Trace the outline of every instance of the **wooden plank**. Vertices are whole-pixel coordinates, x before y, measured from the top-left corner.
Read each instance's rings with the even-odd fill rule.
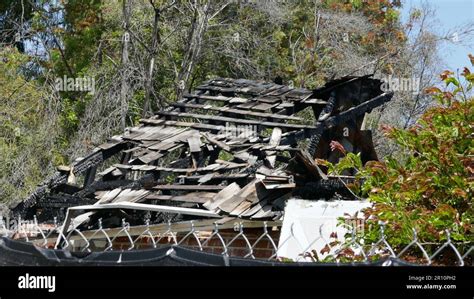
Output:
[[[295,105],[292,103],[287,102],[283,102],[276,107],[278,109],[282,109],[293,108]]]
[[[174,201],[179,202],[186,202],[202,204],[215,197],[217,193],[209,192],[193,192],[185,195],[181,195],[175,196],[167,195],[151,194],[147,196],[146,195],[146,199],[153,200]]]
[[[263,181],[262,182],[263,184],[267,190],[284,189],[292,189],[296,187],[296,184],[294,183],[288,183],[284,184],[278,183],[270,183]]]
[[[164,156],[164,154],[157,152],[152,152],[150,153],[145,155],[138,158],[138,160],[139,160],[144,163],[147,164],[154,162],[160,158]]]
[[[253,110],[262,111],[267,111],[279,105],[278,103],[271,104],[267,103],[260,103],[260,104],[253,106],[249,109]]]
[[[199,86],[195,88],[197,89],[195,90],[208,91],[213,91],[223,93],[232,93],[236,92],[236,89],[234,88],[228,88],[212,86]]]
[[[234,158],[238,159],[239,160],[247,162],[247,163],[252,165],[253,164],[258,160],[258,157],[254,155],[249,154],[247,151],[244,151],[234,154]]]
[[[98,201],[96,204],[102,204],[111,202],[111,201],[119,195],[122,191],[123,190],[119,188],[108,191],[107,193],[96,194],[96,199],[97,197]]]
[[[270,97],[262,96],[264,97],[259,97],[255,98],[256,101],[264,103],[275,104],[282,101],[281,98],[277,97]]]
[[[184,191],[219,191],[223,190],[226,186],[214,185],[158,185],[151,188],[154,190],[165,190]]]
[[[150,150],[159,151],[167,151],[176,146],[176,142],[175,144],[174,142],[165,140],[166,141],[160,142],[158,143],[148,147]]]
[[[232,123],[252,125],[259,125],[267,127],[277,127],[291,129],[316,129],[316,127],[312,126],[295,124],[291,124],[270,122],[254,120],[242,119],[233,118],[229,117],[217,116],[196,114],[190,113],[183,113],[162,111],[156,113],[162,116],[177,118],[191,118],[200,119],[219,122],[228,123]]]
[[[252,202],[247,200],[242,201],[237,207],[230,212],[229,215],[234,216],[238,216],[242,214],[250,209],[252,205]]]
[[[149,192],[150,191],[144,190],[138,190],[124,189],[121,193],[114,198],[112,202],[116,203],[121,202],[138,202],[142,200]]]
[[[230,198],[218,205],[219,210],[230,213],[239,206],[242,202],[247,201],[250,203],[254,203],[258,202],[258,199],[256,189],[256,179],[251,182],[243,187],[240,191]]]
[[[234,183],[232,183],[220,191],[215,197],[215,198],[210,200],[204,204],[202,205],[207,209],[212,211],[218,208],[218,206],[232,197],[241,190],[241,189],[238,184]]]
[[[257,219],[270,218],[273,216],[272,207],[271,205],[266,205],[262,207],[261,210],[254,215],[249,218],[253,219]]]
[[[238,215],[239,216],[244,217],[248,217],[252,216],[257,213],[267,204],[267,200],[262,200],[256,204],[251,208],[245,211]]]
[[[321,170],[315,162],[311,157],[306,151],[298,151],[300,152],[296,152],[295,156],[291,161],[293,162],[288,165],[288,169],[293,172],[300,172],[309,174],[316,178],[321,178],[327,181],[327,177]],[[295,169],[295,167],[298,167],[301,166],[303,167],[300,169]]]
[[[174,121],[159,119],[141,119],[140,122],[145,124],[152,125],[164,125],[169,126],[186,127],[196,129],[198,130],[215,131],[219,132],[225,129],[225,126],[219,125],[213,125],[200,123],[188,122]]]
[[[196,99],[213,101],[228,102],[231,98],[232,97],[218,96],[201,95],[193,94],[186,94],[185,93],[184,98],[192,99]]]
[[[222,160],[218,159],[217,158],[215,162],[220,164],[225,165],[226,169],[231,169],[237,167],[237,168],[246,166],[249,164],[245,163],[237,163],[229,161]]]
[[[131,169],[135,171],[150,171],[155,170],[156,166],[150,165],[132,165],[132,167]]]
[[[202,184],[207,182],[211,180],[214,176],[214,174],[212,173],[208,173],[210,174],[207,174],[201,177],[198,181],[198,183]]]
[[[230,105],[231,104],[243,104],[248,102],[251,100],[244,98],[238,97],[234,97],[229,100]]]
[[[199,153],[201,150],[202,143],[201,142],[199,135],[197,136],[192,136],[187,140],[189,148],[191,153]]]
[[[202,175],[181,176],[177,178],[184,179],[185,181],[194,182],[198,181],[197,182],[201,183],[201,179],[209,175],[212,176],[211,180],[216,180],[220,181],[229,180],[238,180],[247,178],[251,175],[246,173],[228,174],[222,174],[208,173],[210,174]]]
[[[109,167],[103,171],[97,174],[99,176],[104,176],[108,174],[113,172],[116,168],[112,166],[110,167]]]
[[[224,112],[229,113],[240,115],[247,115],[265,118],[269,118],[283,120],[290,120],[299,121],[303,120],[299,117],[282,115],[270,113],[259,112],[244,110],[235,109],[227,107],[215,107],[208,105],[181,103],[173,103],[172,106],[181,108],[194,109],[206,110],[211,111],[216,111],[224,113]]]
[[[111,139],[110,141],[104,144],[99,145],[98,148],[102,149],[103,150],[108,150],[118,145],[122,142],[121,140],[117,140]]]
[[[312,99],[308,99],[302,102],[305,104],[314,105],[320,105],[324,106],[327,105],[327,101],[323,101],[325,100],[310,98]]]
[[[236,105],[237,108],[246,110],[249,109],[254,106],[258,104],[258,102],[253,101],[251,102],[250,102],[238,105],[237,107]]]
[[[153,127],[153,129],[147,130],[147,132],[135,138],[135,140],[138,140],[143,142],[146,141],[158,141],[167,136],[168,135],[164,134],[163,133],[164,128],[158,127]],[[175,129],[176,131],[178,130],[176,129]]]
[[[287,93],[292,90],[293,90],[293,88],[286,86],[282,85],[281,88],[275,90],[264,94],[266,96],[281,96]]]
[[[128,149],[122,151],[122,153],[126,154],[133,153],[138,151],[143,150],[143,148],[139,146],[138,146]]]
[[[211,172],[241,168],[247,167],[248,165],[246,162],[241,164],[229,165],[215,164],[209,165],[205,167],[195,168],[182,168],[162,167],[147,165],[134,165],[114,164],[114,167],[128,171],[159,171],[177,173],[186,173],[184,174],[207,172]],[[146,170],[142,168],[143,166],[147,167]]]
[[[136,131],[132,130],[134,131],[131,130],[129,134],[127,134],[123,135],[123,139],[127,140],[134,140],[139,141],[141,137],[141,136],[145,136],[148,132],[154,130],[154,128],[149,126],[141,126],[143,127],[139,127]]]
[[[166,127],[160,127],[159,130],[149,135],[142,138],[142,144],[146,144],[146,141],[155,141],[155,144],[160,142],[165,141],[176,136],[178,136],[187,130],[186,128]],[[150,146],[154,143],[151,143],[147,146]]]
[[[285,94],[286,99],[287,98],[294,98],[298,100],[302,100],[306,99],[312,95],[314,91],[302,88],[296,88]]]
[[[341,123],[352,119],[355,117],[363,114],[370,110],[375,108],[389,101],[393,96],[393,91],[388,93],[384,93],[369,100],[363,103],[342,112],[338,115],[332,116],[325,120],[324,123],[325,128],[327,129],[337,125]]]
[[[282,130],[279,128],[274,128],[272,132],[272,134],[270,138],[269,145],[274,147],[278,146],[281,140],[282,134]],[[266,153],[267,155],[266,160],[269,164],[271,168],[275,168],[276,158],[276,152],[274,151],[267,151]]]
[[[219,141],[215,138],[211,136],[208,134],[202,134],[203,137],[212,144],[213,144],[222,149],[228,152],[230,152],[231,149],[230,146],[223,142]]]

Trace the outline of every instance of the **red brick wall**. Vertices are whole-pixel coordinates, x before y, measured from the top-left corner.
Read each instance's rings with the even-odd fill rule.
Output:
[[[269,258],[275,253],[272,245],[269,239],[266,237],[260,240],[253,249],[253,256],[256,258]],[[235,257],[244,257],[250,252],[245,239],[241,236],[232,242],[228,248],[228,255]],[[203,246],[203,251],[218,254],[223,253],[224,249],[220,240],[216,235]],[[263,232],[262,228],[250,228],[244,229],[244,233],[252,247]],[[130,246],[130,244],[127,237],[119,237],[114,242],[113,246],[114,250],[127,250]],[[222,230],[219,233],[226,244],[227,245],[240,232],[230,229]],[[199,250],[198,243],[194,236],[190,235],[181,245],[181,246]],[[134,249],[140,249],[151,248],[151,241],[145,237],[136,242]],[[199,239],[202,244],[209,238],[212,232],[199,232]],[[276,246],[278,242],[280,231],[268,231]],[[174,243],[171,237],[166,237],[159,241],[159,244],[168,245]],[[177,237],[178,244],[187,233],[180,233]]]

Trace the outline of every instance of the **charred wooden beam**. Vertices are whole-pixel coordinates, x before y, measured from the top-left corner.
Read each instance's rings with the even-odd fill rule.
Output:
[[[313,158],[315,154],[320,141],[321,136],[324,131],[325,127],[323,123],[329,116],[332,112],[334,108],[336,101],[336,94],[333,90],[327,104],[323,109],[318,117],[317,121],[315,125],[317,129],[315,133],[310,139],[308,148],[308,152]]]
[[[384,93],[357,106],[340,113],[339,115],[332,116],[326,119],[322,122],[317,122],[314,136],[310,139],[310,145],[308,151],[313,157],[315,153],[321,136],[324,131],[325,130],[346,122],[359,116],[389,101],[393,97],[393,93]]]
[[[211,173],[211,177],[208,177],[206,182],[212,182],[219,181],[217,182],[228,181],[236,181],[248,179],[250,175],[245,173],[229,174],[215,174]],[[208,175],[190,175],[188,176],[181,176],[177,178],[181,180],[182,180],[183,184],[194,183],[198,182],[202,183],[201,179],[202,179]]]
[[[325,128],[330,128],[354,118],[363,114],[370,111],[375,108],[382,105],[387,102],[390,101],[393,96],[393,91],[388,93],[384,93],[355,107],[353,107],[343,112],[338,115],[330,117],[324,122]]]
[[[193,104],[181,103],[173,103],[172,106],[187,109],[196,109],[210,111],[215,111],[223,113],[229,113],[237,115],[249,116],[253,116],[262,118],[266,119],[285,120],[301,121],[303,120],[299,117],[290,116],[270,113],[260,112],[245,110],[236,109],[225,107],[215,107],[208,105]]]
[[[158,112],[157,114],[162,116],[176,119],[177,118],[190,118],[206,120],[221,123],[231,123],[249,125],[258,125],[264,127],[278,127],[292,130],[305,129],[315,129],[315,127],[306,125],[290,124],[262,121],[232,118],[220,116],[205,115],[189,113],[165,112]]]
[[[158,185],[151,188],[154,190],[164,190],[183,191],[219,191],[225,188],[225,186],[215,185]]]

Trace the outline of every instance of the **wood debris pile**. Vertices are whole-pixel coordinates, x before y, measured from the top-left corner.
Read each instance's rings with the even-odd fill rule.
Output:
[[[311,199],[351,197],[343,183],[351,178],[351,173],[344,177],[328,176],[323,168],[316,164],[316,158],[337,161],[341,154],[329,147],[331,141],[337,141],[348,152],[361,153],[364,162],[377,159],[372,143],[370,131],[363,129],[364,114],[392,99],[392,95],[380,90],[381,81],[365,77],[346,77],[332,81],[315,90],[296,88],[265,82],[240,79],[216,79],[204,83],[193,92],[150,118],[140,119],[140,125],[129,129],[123,135],[111,137],[108,142],[97,147],[92,153],[69,166],[59,167],[57,174],[43,184],[27,199],[14,208],[13,212],[27,219],[37,215],[39,219],[46,221],[64,214],[67,208],[82,205],[101,205],[131,203],[151,206],[156,205],[208,211],[222,216],[264,220],[280,219],[287,199],[297,196]],[[130,223],[142,224],[145,212],[153,223],[165,222],[166,213],[145,211],[131,213],[120,209],[109,210],[104,209],[96,212],[94,217],[102,218],[111,225],[126,217]],[[179,217],[206,217],[187,215]]]

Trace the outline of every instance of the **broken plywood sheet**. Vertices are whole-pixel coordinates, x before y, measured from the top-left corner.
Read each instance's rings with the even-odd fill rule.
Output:
[[[112,200],[113,203],[124,202],[138,202],[145,198],[149,193],[149,191],[145,190],[139,190],[125,189]]]
[[[257,194],[256,187],[257,180],[253,180],[253,181],[246,185],[237,193],[233,196],[227,200],[222,202],[218,207],[222,212],[230,213],[245,201],[249,202],[248,208],[250,205],[258,202],[258,198]]]
[[[241,189],[237,183],[232,183],[216,194],[215,198],[214,198],[210,200],[203,205],[208,210],[212,211],[218,208],[220,206],[219,205],[233,197],[236,193],[238,193]]]
[[[95,204],[102,204],[111,202],[112,200],[116,198],[118,194],[120,194],[122,190],[121,188],[118,188],[111,190],[104,193],[103,192],[97,193],[96,194],[96,199],[98,199],[98,202]]]
[[[251,186],[255,188],[253,189],[248,191],[247,194],[244,193],[239,196],[246,198],[230,212],[230,215],[235,216],[242,216],[249,217],[260,212],[268,203],[273,201],[278,198],[286,195],[280,191],[279,192],[271,191],[266,190],[261,182],[257,181]],[[251,190],[252,195],[248,195]],[[260,218],[265,218],[262,216],[260,216]],[[259,214],[260,215],[264,214]]]

